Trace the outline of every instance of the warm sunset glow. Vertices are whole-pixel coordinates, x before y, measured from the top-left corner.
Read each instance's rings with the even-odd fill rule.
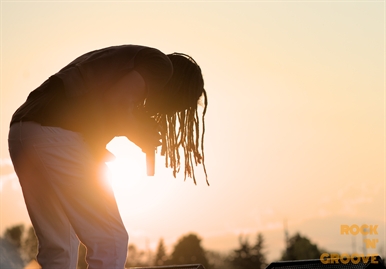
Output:
[[[163,163],[156,163],[156,171],[155,176],[147,176],[146,171],[146,157],[142,150],[125,137],[117,137],[108,144],[107,149],[115,155],[116,160],[106,163],[108,167],[108,177],[122,214],[123,215],[149,214],[149,210],[157,207],[161,201],[167,199],[169,194],[176,188],[175,181],[171,180],[171,173],[163,165]]]
[[[109,170],[109,178],[113,188],[116,194],[127,191],[131,188],[135,187],[135,185],[142,177],[146,176],[145,154],[137,146],[130,142],[127,138],[123,137],[117,137],[110,142],[107,147],[108,150],[113,153],[116,159],[112,161],[107,163]]]
[[[385,193],[385,1],[284,1],[5,1],[1,1],[0,155],[0,233],[12,225],[29,221],[20,186],[9,158],[7,139],[10,120],[14,112],[25,100],[30,92],[45,80],[77,57],[89,51],[115,45],[138,44],[157,48],[165,53],[182,52],[193,56],[202,69],[209,103],[205,120],[205,160],[210,187],[206,185],[202,166],[197,167],[197,186],[181,173],[174,179],[171,170],[165,167],[165,159],[157,153],[155,177],[147,177],[145,154],[125,137],[114,138],[107,146],[117,159],[108,163],[110,178],[122,219],[132,242],[144,250],[146,241],[155,245],[162,236],[170,247],[179,236],[191,231],[198,233],[208,249],[228,251],[238,245],[238,236],[262,232],[266,238],[269,261],[277,260],[284,248],[283,220],[287,219],[290,234],[300,231],[328,251],[351,252],[353,243],[352,238],[338,235],[340,224],[366,224],[379,225],[379,247],[386,254]],[[357,249],[362,244],[357,237]]]

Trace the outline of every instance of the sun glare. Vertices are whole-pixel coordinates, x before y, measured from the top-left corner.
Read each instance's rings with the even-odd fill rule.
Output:
[[[164,203],[170,203],[170,196],[183,182],[176,181],[171,179],[170,171],[164,168],[163,162],[156,163],[156,175],[148,177],[146,171],[146,157],[141,149],[124,137],[114,138],[107,146],[107,149],[115,155],[116,159],[107,163],[108,169],[108,177],[121,212],[122,216],[129,218],[143,214],[147,214],[152,210],[152,217],[158,213],[153,211]]]
[[[110,181],[115,192],[116,193],[123,192],[128,190],[146,175],[145,155],[138,147],[130,142],[127,138],[123,137],[117,137],[112,141],[108,144],[107,149],[115,155],[116,159],[112,161],[107,163],[109,170],[110,177]]]

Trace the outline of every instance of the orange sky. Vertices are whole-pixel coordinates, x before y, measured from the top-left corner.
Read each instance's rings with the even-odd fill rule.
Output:
[[[205,247],[216,250],[228,250],[237,246],[239,234],[250,234],[252,240],[257,232],[265,234],[270,261],[276,260],[284,247],[283,221],[287,219],[290,234],[300,231],[320,246],[332,251],[351,251],[353,240],[360,249],[362,239],[339,235],[340,224],[379,224],[378,249],[385,245],[385,1],[351,2],[312,1],[198,2],[67,2],[1,1],[1,213],[1,231],[13,224],[28,220],[17,180],[10,165],[7,144],[8,123],[13,112],[25,99],[30,91],[77,56],[91,50],[118,44],[140,44],[155,47],[166,53],[177,51],[191,54],[202,68],[209,98],[206,139],[206,160],[211,186],[207,187],[201,173],[196,187],[191,180],[175,179],[162,167],[163,159],[157,159],[156,178],[144,177],[144,157],[139,150],[123,139],[117,139],[108,145],[117,155],[119,162],[112,165],[117,199],[131,242],[143,247],[148,243],[154,247],[161,236],[171,245],[183,234],[192,231],[201,235]],[[119,161],[128,169],[120,174]]]

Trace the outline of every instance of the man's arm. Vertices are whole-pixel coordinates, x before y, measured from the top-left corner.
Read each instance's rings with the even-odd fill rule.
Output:
[[[145,114],[138,108],[144,103],[148,90],[148,88],[144,79],[137,71],[133,70],[126,75],[114,84],[105,94],[108,128],[107,132],[111,133],[112,136],[125,136],[144,150],[148,147],[153,147],[154,148],[159,145],[160,136],[157,130],[157,125],[152,117]]]
[[[147,91],[146,84],[142,76],[136,71],[132,70],[109,88],[105,93],[104,99],[105,98],[107,117],[108,125],[110,129],[109,132],[114,132],[114,136],[119,136],[124,135],[135,122],[133,112],[145,99]]]

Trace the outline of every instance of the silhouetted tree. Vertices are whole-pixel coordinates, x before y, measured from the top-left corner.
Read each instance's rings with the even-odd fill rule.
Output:
[[[28,229],[26,233],[24,225],[17,225],[6,229],[3,235],[4,239],[15,247],[19,253],[25,264],[29,263],[30,261],[34,259],[36,260],[36,256],[38,251],[38,240],[35,233],[34,229],[31,225]],[[78,262],[77,269],[87,269],[87,264],[85,260],[86,254],[86,247],[82,244],[80,244],[78,252]]]
[[[262,269],[267,266],[266,257],[264,251],[264,240],[263,236],[260,232],[257,236],[256,243],[253,245],[250,244],[248,238],[243,239],[241,235],[239,238],[240,247],[235,250],[231,258],[231,262],[235,269]]]
[[[161,238],[159,241],[156,252],[154,263],[154,265],[159,266],[164,265],[168,257],[167,256],[166,252],[166,248],[165,248],[163,239]]]
[[[321,255],[324,251],[319,249],[316,244],[311,243],[311,242],[307,237],[303,236],[298,233],[295,234],[295,235],[290,238],[288,244],[287,248],[283,251],[282,255],[281,260],[294,260],[315,259],[319,259]]]
[[[206,256],[211,267],[206,269],[234,269],[229,257],[229,254],[220,253],[216,251],[206,251]]]
[[[240,247],[239,248],[234,250],[234,253],[232,259],[231,257],[231,261],[233,265],[236,269],[243,269],[243,268],[247,269],[251,268],[251,247],[247,237],[244,241],[242,237],[243,236],[239,236],[239,243]]]
[[[37,238],[35,234],[34,228],[31,225],[28,229],[24,239],[22,243],[22,256],[23,258],[27,263],[34,259],[36,259],[36,257],[38,250],[38,242]]]
[[[201,245],[201,239],[197,235],[193,234],[189,234],[182,237],[175,246],[170,258],[167,262],[167,264],[202,264],[206,268],[210,268],[206,255],[205,251]]]
[[[253,262],[256,262],[256,267],[254,268],[264,268],[268,265],[267,263],[266,254],[264,248],[265,248],[264,241],[265,241],[263,235],[260,233],[258,233],[257,237],[256,242],[252,249],[253,253],[253,257],[252,258]]]
[[[20,250],[22,245],[22,239],[23,233],[25,228],[23,224],[19,225],[16,225],[6,229],[3,235],[6,240],[14,245]]]
[[[34,231],[29,230],[25,239],[24,232],[25,228],[24,224],[19,224],[6,229],[3,234],[3,239],[1,239],[3,249],[5,245],[6,251],[2,250],[5,256],[1,258],[1,264],[0,268],[15,268],[10,264],[14,260],[20,262],[23,266],[36,256],[37,248],[37,239],[32,237],[32,234],[34,237]]]

